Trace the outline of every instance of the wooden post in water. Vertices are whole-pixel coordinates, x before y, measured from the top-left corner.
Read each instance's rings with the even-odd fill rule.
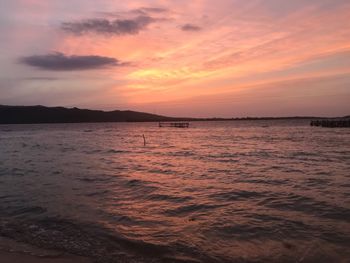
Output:
[[[143,136],[144,144],[145,147],[146,145],[146,140],[144,134],[141,136]]]

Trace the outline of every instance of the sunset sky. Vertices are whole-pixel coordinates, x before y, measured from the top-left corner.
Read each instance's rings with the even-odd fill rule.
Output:
[[[109,110],[116,109],[128,109],[173,116],[218,117],[313,115],[322,116],[341,116],[350,114],[350,0],[344,0],[177,0],[133,0],[129,1],[95,0],[0,0],[0,104],[13,105],[37,105],[74,107]]]

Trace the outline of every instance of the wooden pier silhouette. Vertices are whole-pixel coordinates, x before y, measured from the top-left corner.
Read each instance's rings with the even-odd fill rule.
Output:
[[[316,126],[334,128],[349,128],[350,126],[350,118],[340,118],[338,119],[327,119],[315,120],[311,121],[310,125],[312,126]]]
[[[184,128],[189,128],[189,122],[159,122],[159,127],[167,127]]]

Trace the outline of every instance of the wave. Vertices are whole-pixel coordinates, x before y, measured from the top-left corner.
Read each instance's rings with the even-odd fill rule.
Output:
[[[213,210],[219,207],[221,207],[224,205],[205,204],[191,204],[189,205],[181,206],[174,209],[169,209],[163,212],[167,215],[170,216],[182,216],[187,215],[198,212],[202,211],[204,212],[208,212]]]
[[[263,205],[268,207],[277,209],[282,210],[298,211],[303,213],[312,215],[323,218],[327,218],[331,219],[340,220],[347,222],[350,217],[350,209],[335,205],[332,205],[322,201],[318,201],[310,197],[299,195],[293,193],[285,194],[281,194],[275,193],[271,196],[259,202],[259,205]]]
[[[213,194],[212,193],[209,197],[217,200],[224,201],[236,201],[254,199],[260,199],[260,198],[269,196],[269,192],[260,192],[250,191],[238,190],[234,190],[236,191],[221,192]]]
[[[1,235],[34,245],[42,248],[59,250],[78,255],[92,258],[99,262],[111,263],[116,262],[152,262],[156,263],[165,262],[203,262],[200,260],[196,259],[184,251],[179,253],[174,253],[173,247],[181,248],[175,244],[169,246],[127,238],[124,236],[100,225],[94,225],[54,218],[45,218],[45,219],[33,221],[12,221],[0,220],[0,233]]]

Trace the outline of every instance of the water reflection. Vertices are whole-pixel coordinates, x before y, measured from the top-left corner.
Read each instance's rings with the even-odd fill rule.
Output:
[[[48,231],[55,226],[61,231],[62,239],[68,236],[80,242],[81,235],[94,244],[88,249],[92,254],[111,245],[111,241],[105,242],[105,234],[114,236],[115,250],[127,249],[158,259],[211,262],[265,262],[340,262],[349,258],[350,230],[349,170],[350,166],[350,134],[349,130],[312,128],[302,122],[290,123],[276,122],[228,122],[194,123],[190,129],[159,128],[153,123],[135,124],[88,124],[1,126],[0,141],[1,145],[0,168],[1,212],[7,220],[26,222]],[[15,226],[29,235],[39,235],[36,230],[30,230],[24,222]],[[85,228],[76,238],[70,234],[77,225]],[[70,227],[58,220],[68,220],[76,225]],[[8,233],[15,235],[10,231],[15,227],[7,225]],[[88,251],[84,244],[78,250]],[[143,133],[148,141],[144,146]],[[59,236],[53,243],[60,244]]]

